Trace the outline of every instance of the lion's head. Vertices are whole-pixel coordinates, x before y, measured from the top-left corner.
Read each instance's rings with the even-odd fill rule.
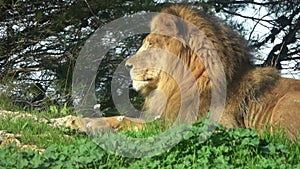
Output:
[[[189,8],[178,6],[173,6],[165,9],[151,20],[151,32],[145,39],[141,47],[136,54],[127,60],[126,64],[130,69],[131,78],[133,82],[133,87],[147,97],[144,106],[145,111],[151,118],[159,116],[172,122],[182,118],[180,115],[192,122],[202,117],[207,117],[207,112],[224,112],[220,121],[217,121],[227,126],[232,127],[245,126],[245,116],[247,116],[250,104],[256,103],[268,88],[278,80],[279,76],[278,72],[273,68],[254,68],[249,62],[250,51],[245,40],[239,35],[227,26],[221,23],[214,17]],[[219,120],[220,116],[216,116],[216,120]]]
[[[225,26],[215,24],[218,22],[214,17],[209,18],[188,8],[174,6],[164,10],[152,19],[151,26],[151,32],[144,40],[142,45],[136,54],[127,60],[126,64],[130,69],[130,73],[133,84],[133,88],[146,96],[146,101],[144,106],[147,113],[154,114],[160,113],[163,117],[174,121],[179,110],[183,108],[187,112],[195,112],[197,118],[205,116],[209,108],[210,104],[211,92],[212,84],[221,84],[214,87],[220,87],[219,92],[225,92],[220,86],[226,82],[222,81],[222,76],[226,76],[227,83],[233,80],[236,73],[241,73],[240,71],[246,71],[249,65],[248,56],[249,56],[245,42],[242,38]],[[238,72],[236,70],[242,67],[244,63],[243,68]],[[225,70],[217,71],[218,67]],[[217,65],[219,59],[221,64]],[[200,100],[199,97],[206,98]]]

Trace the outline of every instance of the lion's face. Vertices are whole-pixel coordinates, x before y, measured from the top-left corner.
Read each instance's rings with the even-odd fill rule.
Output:
[[[129,58],[126,63],[126,66],[130,68],[130,74],[132,81],[133,88],[137,91],[139,91],[144,94],[147,94],[153,90],[157,88],[158,85],[162,79],[162,77],[166,75],[170,68],[168,64],[172,63],[172,58],[177,57],[178,53],[170,48],[170,46],[179,45],[182,43],[174,38],[153,33],[150,33],[144,40],[142,45],[135,55]]]

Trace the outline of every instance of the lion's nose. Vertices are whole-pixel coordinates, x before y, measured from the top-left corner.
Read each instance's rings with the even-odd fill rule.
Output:
[[[131,70],[133,67],[133,65],[129,63],[126,63],[125,65],[126,69]]]

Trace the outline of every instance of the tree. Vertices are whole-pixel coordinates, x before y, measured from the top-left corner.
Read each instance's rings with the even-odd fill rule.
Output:
[[[289,75],[299,75],[300,49],[300,11],[299,0],[291,1],[286,0],[272,1],[263,0],[259,2],[251,0],[239,1],[208,0],[208,3],[215,6],[216,11],[223,13],[226,17],[231,19],[237,17],[244,21],[243,25],[247,26],[248,30],[245,35],[250,42],[250,44],[256,51],[255,56],[257,57],[252,58],[254,63],[260,66],[273,66],[280,70],[286,69]],[[249,27],[247,24],[251,23],[254,25]],[[251,15],[246,13],[252,11]],[[259,32],[261,28],[264,31]]]
[[[77,1],[73,0],[61,1],[9,1],[0,1],[0,90],[6,93],[17,103],[27,106],[47,107],[49,103],[54,104],[67,104],[72,105],[71,85],[74,66],[79,52],[85,42],[97,28],[101,27],[107,23],[125,15],[129,15],[141,11],[159,11],[163,7],[178,3],[178,1],[135,0],[131,1],[121,0],[116,1],[102,0],[91,0]],[[229,0],[203,0],[199,1],[183,1],[179,3],[202,9],[208,13],[220,16],[230,25],[248,39],[253,49],[253,63],[259,66],[271,66],[299,75],[300,68],[299,21],[299,0],[291,1],[285,0],[271,1],[263,0],[259,2],[252,0],[237,1]],[[108,108],[109,113],[113,105],[110,95],[110,83],[112,74],[119,63],[125,58],[133,54],[138,48],[145,34],[126,39],[111,49],[99,67],[96,86],[96,93],[103,109]],[[137,98],[137,94],[131,91],[133,98]]]
[[[0,6],[0,27],[2,31],[0,33],[0,78],[1,90],[4,91],[18,103],[28,106],[46,106],[49,102],[53,104],[60,104],[66,102],[71,102],[71,79],[75,61],[78,54],[86,39],[98,28],[110,21],[125,15],[134,13],[143,9],[154,7],[150,0],[148,4],[137,1],[130,2],[126,1],[77,1],[73,0],[65,1],[56,0],[58,1],[1,1]],[[40,84],[44,90],[39,90],[42,94],[36,94],[39,98],[35,96],[36,91],[33,86],[37,86],[34,84]],[[36,103],[40,98],[43,102]],[[41,98],[42,95],[46,97]],[[39,103],[46,103],[42,105]]]

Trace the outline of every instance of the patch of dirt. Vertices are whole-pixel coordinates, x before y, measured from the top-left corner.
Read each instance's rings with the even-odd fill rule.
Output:
[[[0,118],[3,118],[12,117],[12,120],[16,119],[25,118],[32,119],[38,122],[47,124],[51,126],[57,127],[62,126],[68,126],[66,125],[70,119],[73,119],[77,117],[73,116],[68,116],[60,118],[55,118],[51,119],[41,118],[35,115],[24,112],[17,112],[2,110],[0,110]],[[39,150],[37,151],[42,152],[46,149],[39,148],[39,147],[35,145],[31,145],[23,144],[21,141],[21,135],[17,133],[11,133],[4,130],[0,130],[0,146],[6,146],[10,144],[15,142],[17,147],[21,148],[19,149],[30,150],[28,149],[35,150]]]
[[[36,150],[42,153],[46,149],[39,148],[38,146],[34,145],[22,144],[20,140],[21,139],[21,135],[17,134],[9,133],[3,130],[0,130],[0,146],[6,146],[12,143],[15,143],[17,147],[18,147],[23,150]]]

